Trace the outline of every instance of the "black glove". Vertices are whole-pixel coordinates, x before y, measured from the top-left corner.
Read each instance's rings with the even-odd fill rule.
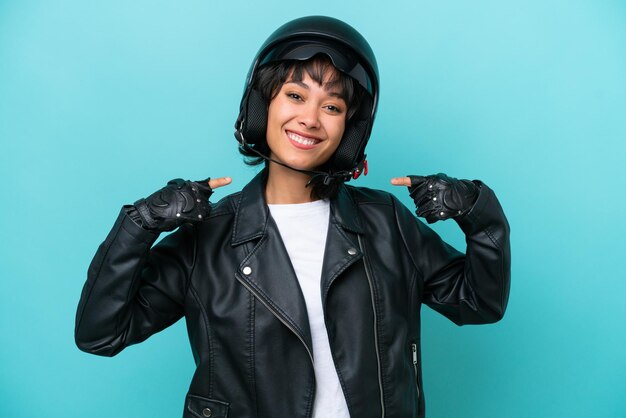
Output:
[[[146,198],[136,201],[134,205],[136,212],[141,221],[141,226],[147,229],[159,231],[171,231],[184,223],[201,221],[209,215],[210,208],[208,200],[213,192],[208,183],[210,178],[196,182],[180,179],[170,180],[165,187]]]
[[[464,216],[473,206],[479,194],[479,184],[468,180],[460,180],[446,176],[446,174],[440,173],[435,175],[423,176],[408,175],[411,181],[411,186],[409,186],[409,193],[415,202],[417,209],[416,214],[421,217],[425,217],[429,224],[441,220],[452,218],[458,219]]]

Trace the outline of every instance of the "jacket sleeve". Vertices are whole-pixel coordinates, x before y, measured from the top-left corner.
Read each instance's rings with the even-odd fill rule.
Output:
[[[473,207],[458,223],[465,234],[467,247],[466,254],[462,254],[443,241],[435,232],[417,218],[401,203],[396,202],[396,211],[400,230],[411,258],[418,271],[418,281],[421,277],[422,301],[457,324],[475,324],[496,322],[503,317],[508,301],[510,282],[510,245],[509,240],[510,230],[508,222],[494,193],[489,187],[481,183],[480,193]]]
[[[75,325],[75,342],[81,350],[97,355],[114,356],[129,345],[140,342],[177,321],[184,313],[183,306],[187,285],[193,266],[195,254],[195,234],[192,225],[183,225],[152,248],[151,247],[158,237],[157,233],[146,230],[135,224],[123,208],[112,229],[97,251],[90,265],[78,306]]]

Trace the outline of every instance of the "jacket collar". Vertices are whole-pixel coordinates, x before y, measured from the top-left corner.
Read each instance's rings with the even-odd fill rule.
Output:
[[[268,223],[269,209],[265,202],[264,189],[267,177],[267,168],[260,172],[242,189],[236,211],[231,243],[234,247],[250,240],[262,237],[265,233]],[[330,206],[333,222],[345,229],[355,233],[361,234],[363,230],[356,204],[347,187],[342,183],[338,196],[330,200]]]

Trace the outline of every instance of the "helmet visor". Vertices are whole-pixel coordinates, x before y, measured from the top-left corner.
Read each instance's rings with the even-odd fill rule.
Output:
[[[300,40],[280,44],[270,50],[261,60],[259,64],[261,65],[272,62],[287,60],[298,60],[303,61],[311,58],[320,53],[328,56],[335,67],[340,71],[356,80],[373,98],[375,94],[372,81],[366,70],[360,62],[359,57],[349,49],[341,46],[340,44],[330,45],[326,39],[323,43],[313,40]]]

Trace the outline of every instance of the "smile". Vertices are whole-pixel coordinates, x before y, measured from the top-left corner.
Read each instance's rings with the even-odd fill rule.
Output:
[[[287,136],[296,147],[302,149],[310,149],[315,147],[318,143],[322,142],[321,140],[316,138],[308,137],[303,136],[291,131],[287,131]]]

